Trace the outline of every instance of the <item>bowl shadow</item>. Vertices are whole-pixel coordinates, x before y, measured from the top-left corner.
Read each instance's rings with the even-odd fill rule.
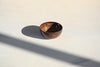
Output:
[[[23,33],[21,34],[25,34],[24,35],[36,38],[41,39],[45,39],[42,35],[40,31],[40,27],[39,26],[31,25],[29,26],[27,26],[23,28],[21,32]]]

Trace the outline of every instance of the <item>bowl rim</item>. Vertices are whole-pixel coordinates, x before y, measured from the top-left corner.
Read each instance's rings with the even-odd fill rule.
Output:
[[[63,27],[60,23],[53,21],[47,21],[49,22],[45,22],[40,25],[40,30],[45,33],[51,34],[55,34],[62,31]],[[56,23],[60,25],[61,26],[61,30],[60,30],[56,32],[45,32],[41,30],[41,26],[46,23]]]

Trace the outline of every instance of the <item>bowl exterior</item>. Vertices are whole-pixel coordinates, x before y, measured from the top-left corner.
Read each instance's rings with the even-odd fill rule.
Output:
[[[59,36],[61,34],[62,30],[58,32],[52,33],[50,33],[44,32],[40,30],[41,33],[45,38],[50,39],[55,38]]]

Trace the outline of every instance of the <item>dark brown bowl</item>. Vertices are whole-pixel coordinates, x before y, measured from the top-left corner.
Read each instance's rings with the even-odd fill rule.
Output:
[[[40,25],[40,31],[41,33],[44,37],[49,39],[58,37],[61,33],[62,31],[62,25],[56,22],[47,22]]]

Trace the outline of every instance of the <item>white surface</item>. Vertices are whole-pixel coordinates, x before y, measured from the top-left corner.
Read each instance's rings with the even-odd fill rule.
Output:
[[[81,67],[82,65],[74,64],[61,61],[61,60],[46,56],[42,54],[34,53],[34,51],[30,52],[32,51],[25,50],[22,48],[12,46],[6,43],[7,42],[6,37],[7,35],[8,37],[8,42],[9,40],[12,44],[14,40],[10,41],[10,35],[13,39],[13,37],[20,40],[15,41],[20,43],[17,44],[21,44],[21,42],[18,41],[22,40],[23,43],[24,42],[31,43],[42,46],[49,48],[48,52],[50,49],[54,49],[58,51],[58,55],[60,51],[77,56],[76,58],[78,57],[82,57],[84,58],[93,60],[100,63],[100,0],[0,0],[0,34],[2,34],[5,36],[4,40],[2,35],[0,35],[0,67]],[[46,40],[32,37],[26,36],[21,32],[23,28],[30,25],[34,25],[38,26],[42,23],[47,21],[54,21],[58,22],[63,25],[63,31],[60,37],[56,38],[57,39]],[[88,61],[86,65],[90,65]],[[54,51],[55,55],[56,54],[55,52],[57,51]],[[90,66],[85,66],[88,67],[92,67]],[[6,42],[2,42],[2,40],[4,41]],[[77,61],[77,58],[76,60],[73,61]],[[62,55],[61,55],[62,57],[64,56]],[[23,46],[24,44],[22,43]]]

